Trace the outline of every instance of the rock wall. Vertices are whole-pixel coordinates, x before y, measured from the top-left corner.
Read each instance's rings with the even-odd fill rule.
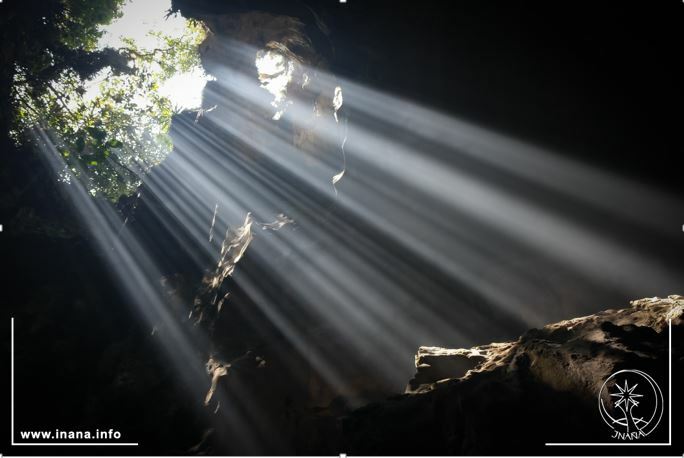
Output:
[[[413,454],[430,455],[552,453],[544,444],[548,442],[611,442],[611,428],[601,420],[597,401],[602,385],[615,372],[625,369],[636,369],[649,374],[662,390],[666,408],[660,424],[649,436],[639,439],[645,442],[667,442],[668,425],[668,320],[672,321],[672,378],[675,388],[683,370],[682,317],[684,310],[684,297],[673,295],[666,298],[649,298],[633,301],[630,307],[559,322],[526,332],[517,341],[456,350],[431,347],[421,347],[416,356],[417,375],[410,382],[404,395],[360,409],[342,421],[344,450],[350,454]],[[674,392],[672,409],[675,416],[682,404]]]

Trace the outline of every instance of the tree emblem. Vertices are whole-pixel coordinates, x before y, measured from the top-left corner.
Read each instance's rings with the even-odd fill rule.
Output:
[[[615,431],[614,438],[625,440],[634,440],[642,438],[651,433],[658,426],[663,414],[663,397],[660,388],[648,374],[637,370],[621,370],[611,375],[604,383],[599,393],[599,410],[604,421]]]

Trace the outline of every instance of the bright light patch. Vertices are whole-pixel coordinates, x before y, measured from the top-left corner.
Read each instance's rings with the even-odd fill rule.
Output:
[[[178,14],[167,15],[171,7],[171,0],[132,0],[124,5],[121,17],[102,29],[104,33],[98,44],[100,48],[109,47],[118,48],[124,47],[123,38],[132,38],[142,50],[151,51],[161,46],[159,38],[152,36],[149,32],[161,32],[165,35],[175,38],[182,37],[187,31],[187,20]],[[194,69],[193,71],[181,73],[173,76],[162,85],[159,90],[162,95],[169,98],[173,106],[179,110],[200,108],[202,92],[207,81],[211,79],[202,69]],[[88,84],[88,91],[98,92],[97,84]]]
[[[192,109],[201,107],[202,99],[202,92],[207,81],[213,78],[208,76],[200,69],[195,69],[190,72],[180,73],[170,78],[160,87],[159,91],[161,95],[169,98],[175,107],[185,109]]]
[[[149,35],[149,31],[162,31],[166,34],[176,37],[182,36],[185,30],[187,21],[177,13],[166,17],[171,7],[171,0],[132,0],[124,5],[122,9],[122,16],[103,28],[104,33],[99,42],[100,47],[111,47],[116,48],[124,46],[123,38],[132,38],[141,48],[152,49],[157,43],[157,39]]]
[[[271,103],[277,110],[272,118],[277,121],[284,113],[288,104],[291,103],[286,100],[287,96],[287,88],[293,78],[294,72],[294,62],[281,54],[276,52],[264,50],[257,52],[255,62],[261,87],[265,89],[275,97]]]

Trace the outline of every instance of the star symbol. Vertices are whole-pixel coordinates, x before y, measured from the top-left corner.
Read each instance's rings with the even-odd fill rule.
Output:
[[[644,397],[640,394],[634,393],[635,388],[638,386],[638,382],[631,387],[627,386],[629,385],[626,379],[622,388],[618,383],[616,386],[619,391],[619,393],[610,394],[610,396],[619,397],[615,404],[615,407],[619,407],[622,403],[624,409],[629,409],[631,404],[638,407],[639,403],[635,398]]]

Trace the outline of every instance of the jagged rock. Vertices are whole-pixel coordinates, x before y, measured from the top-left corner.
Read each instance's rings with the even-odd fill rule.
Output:
[[[457,378],[465,375],[467,371],[475,368],[488,359],[486,355],[480,353],[480,348],[464,349],[448,349],[437,347],[426,347],[424,346],[419,348],[415,358],[415,363],[417,372],[414,378],[410,381],[406,391],[409,392],[420,391],[423,389],[430,389],[431,385],[443,379]]]
[[[601,419],[597,406],[598,394],[604,381],[619,369],[638,369],[650,374],[662,390],[666,407],[668,403],[668,320],[672,320],[672,378],[676,381],[683,367],[681,338],[684,296],[673,296],[665,298],[650,298],[632,301],[631,307],[563,321],[528,331],[515,342],[493,344],[467,349],[420,348],[416,357],[417,374],[410,382],[406,394],[361,408],[343,420],[344,451],[351,454],[494,454],[549,453],[544,442],[611,442],[611,430]],[[667,414],[662,424],[643,441],[667,441]]]

